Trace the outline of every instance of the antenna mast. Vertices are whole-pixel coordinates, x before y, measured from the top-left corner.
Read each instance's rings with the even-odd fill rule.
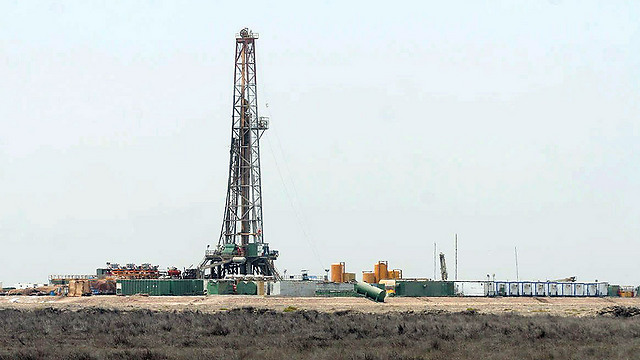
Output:
[[[457,232],[455,235],[455,279],[457,282],[458,278],[458,241]]]
[[[514,247],[515,257],[516,275],[516,281],[520,282],[519,281],[519,273],[518,262],[518,258],[517,247]]]

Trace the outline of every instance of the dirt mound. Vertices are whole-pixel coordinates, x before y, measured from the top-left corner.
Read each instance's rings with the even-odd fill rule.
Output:
[[[10,295],[26,295],[24,296],[34,295],[38,293],[38,290],[34,288],[27,288],[25,289],[13,289],[8,291],[7,294]]]

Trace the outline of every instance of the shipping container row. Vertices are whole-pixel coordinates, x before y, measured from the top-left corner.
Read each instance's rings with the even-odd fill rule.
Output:
[[[544,282],[474,281],[439,281],[417,280],[388,280],[381,284],[370,284],[385,290],[387,294],[404,297],[486,296],[585,297],[618,296],[624,292],[617,286],[611,286],[605,282],[582,283],[574,282]],[[354,284],[310,281],[280,281],[276,282],[262,281],[207,280],[174,280],[141,279],[137,280],[118,280],[116,287],[117,294],[124,295],[147,294],[153,296],[218,295],[236,294],[241,295],[273,295],[299,297],[327,296],[331,297],[358,296]]]
[[[263,281],[214,280],[178,279],[169,280],[161,279],[135,279],[133,280],[118,280],[116,284],[116,293],[119,295],[129,295],[144,294],[152,296],[179,296],[202,295],[208,294],[215,295],[225,295],[229,294],[248,295],[269,295],[273,287],[271,283]]]
[[[609,284],[605,282],[582,283],[578,282],[541,282],[517,281],[513,282],[507,281],[458,281],[455,285],[456,289],[455,294],[461,296],[519,296],[552,297],[600,297],[609,295]]]

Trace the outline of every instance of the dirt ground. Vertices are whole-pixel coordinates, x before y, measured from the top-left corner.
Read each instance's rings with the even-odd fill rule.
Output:
[[[394,297],[386,298],[384,303],[377,303],[364,298],[346,297],[335,297],[331,298],[317,297],[312,298],[247,296],[237,295],[221,295],[217,296],[153,297],[145,296],[93,296],[89,297],[13,296],[0,297],[0,308],[32,309],[49,307],[70,309],[93,308],[103,308],[123,310],[132,309],[146,309],[162,311],[198,310],[204,312],[213,312],[245,307],[265,308],[281,311],[285,309],[315,310],[323,312],[332,312],[350,310],[371,313],[410,311],[439,310],[450,312],[459,312],[473,309],[480,313],[502,314],[511,312],[523,315],[543,314],[580,317],[595,315],[600,309],[616,305],[640,307],[640,298],[548,298],[526,297],[503,298],[463,297],[415,298]]]

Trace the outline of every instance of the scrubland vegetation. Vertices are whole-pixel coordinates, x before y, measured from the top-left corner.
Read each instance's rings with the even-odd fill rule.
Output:
[[[305,359],[619,359],[640,359],[640,318],[635,311],[612,310],[595,317],[558,317],[546,315],[524,316],[513,314],[478,314],[473,309],[460,313],[432,312],[399,312],[368,314],[347,311],[331,313],[295,310],[281,311],[247,308],[211,313],[200,313],[196,311],[167,312],[144,310],[127,311],[90,308],[76,310],[47,308],[35,310],[0,309],[0,359]]]

